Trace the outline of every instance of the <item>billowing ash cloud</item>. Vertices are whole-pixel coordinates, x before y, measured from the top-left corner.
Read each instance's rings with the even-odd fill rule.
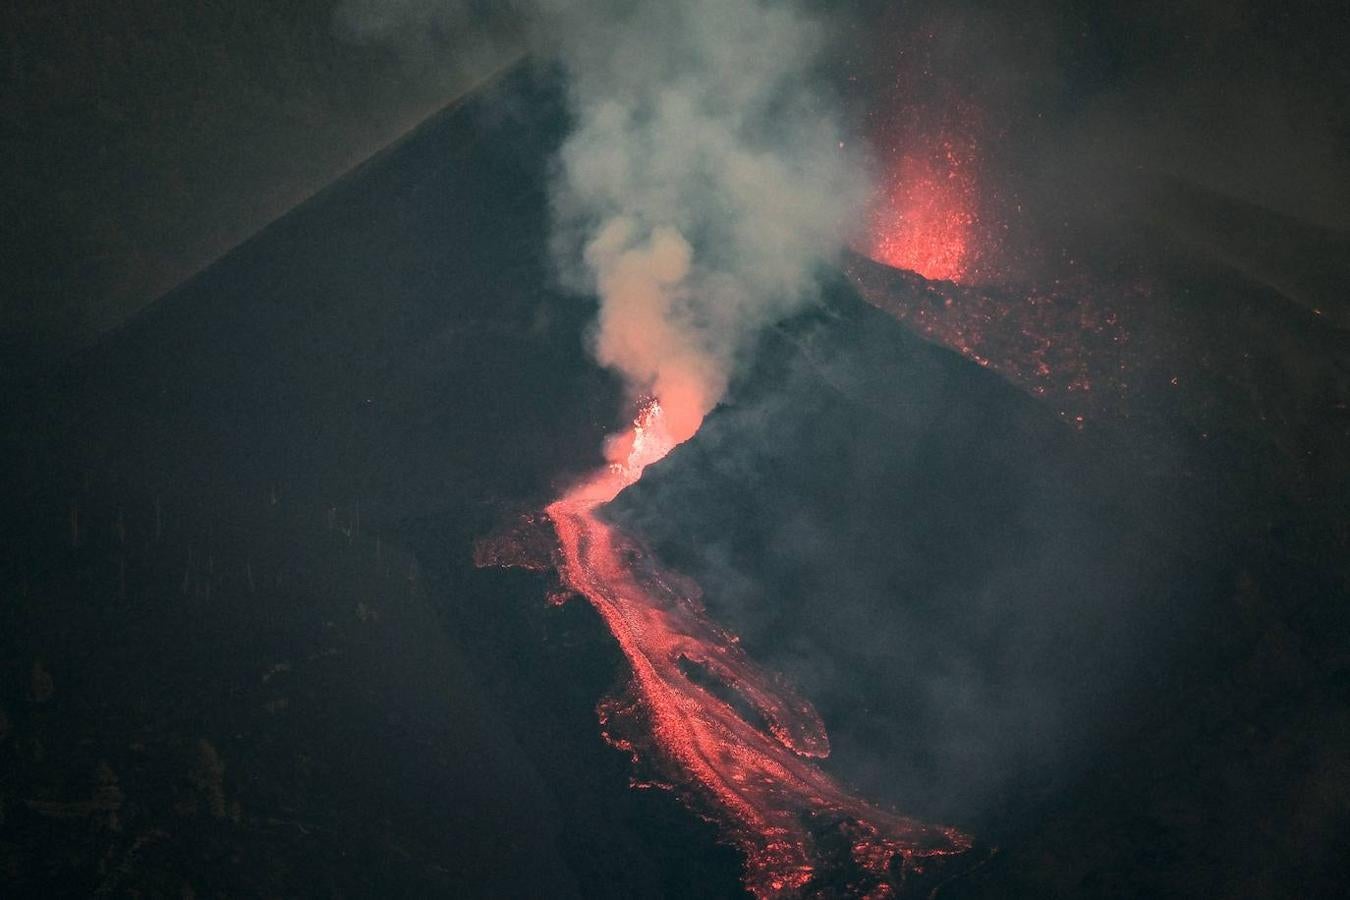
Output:
[[[824,96],[813,88],[811,75],[825,44],[822,30],[791,4],[713,0],[589,3],[581,15],[559,0],[547,4],[561,61],[567,72],[576,128],[562,149],[555,199],[561,260],[582,258],[602,302],[595,349],[598,360],[619,370],[638,390],[649,391],[662,401],[674,439],[687,438],[721,396],[737,357],[757,329],[790,313],[808,295],[814,266],[834,251],[861,195],[848,149]],[[582,242],[584,254],[570,252]]]
[[[814,269],[840,247],[865,195],[862,166],[817,75],[828,40],[823,28],[794,3],[753,0],[535,0],[515,6],[524,40],[538,56],[554,59],[565,74],[574,127],[560,151],[553,190],[555,256],[566,284],[599,294],[601,307],[593,348],[598,361],[621,372],[635,393],[650,393],[662,401],[672,439],[686,439],[723,394],[733,368],[759,328],[785,317],[811,297]],[[359,13],[371,0],[348,0],[345,17],[378,36],[451,29],[474,20],[474,3],[381,5],[380,15]]]

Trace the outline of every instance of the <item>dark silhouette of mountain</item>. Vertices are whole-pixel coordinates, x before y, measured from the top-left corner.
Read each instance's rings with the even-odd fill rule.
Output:
[[[472,567],[471,541],[598,463],[602,434],[622,420],[620,388],[583,350],[593,305],[555,290],[547,253],[548,164],[567,123],[550,73],[522,68],[438,116],[251,240],[58,371],[13,384],[4,442],[0,658],[0,868],[13,895],[123,893],[523,896],[737,896],[737,855],[665,792],[631,790],[629,760],[599,738],[594,703],[621,675],[622,658],[587,605],[546,606],[547,575]],[[713,615],[741,634],[752,657],[786,672],[821,709],[834,737],[831,771],[881,803],[973,830],[989,851],[936,887],[939,896],[1114,896],[1261,893],[1314,895],[1334,885],[1345,833],[1345,685],[1342,556],[1329,502],[1311,509],[1226,472],[1246,443],[1209,457],[1159,431],[1079,431],[991,372],[918,338],[862,300],[843,277],[828,276],[815,307],[765,334],[757,356],[701,431],[617,500],[611,513],[704,586]],[[1233,527],[1227,517],[1248,499],[1258,506]],[[923,290],[902,277],[888,290]]]
[[[602,433],[617,417],[617,389],[581,350],[587,303],[552,291],[546,259],[546,165],[564,124],[550,80],[522,71],[444,113],[261,233],[59,371],[12,387],[4,448],[3,708],[0,865],[12,894],[123,893],[633,896],[667,891],[691,878],[713,892],[736,889],[737,862],[667,797],[630,792],[626,765],[597,735],[592,708],[617,664],[594,620],[550,617],[531,581],[480,579],[470,570],[469,539],[494,516],[489,501],[541,502],[555,480],[597,464]],[[428,560],[409,555],[433,534]],[[575,630],[580,649],[555,647]],[[430,530],[441,518],[453,524],[449,536]],[[500,643],[465,648],[486,633]]]

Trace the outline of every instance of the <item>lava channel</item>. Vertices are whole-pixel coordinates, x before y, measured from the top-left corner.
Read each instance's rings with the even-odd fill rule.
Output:
[[[697,813],[715,822],[725,839],[745,854],[744,885],[757,898],[823,894],[821,875],[829,876],[832,894],[843,884],[849,896],[892,897],[896,880],[924,868],[925,861],[966,851],[972,841],[954,828],[928,825],[884,810],[852,795],[810,760],[829,755],[827,732],[816,710],[779,677],[756,666],[741,649],[737,638],[707,617],[697,584],[657,566],[643,548],[600,516],[599,508],[640,477],[642,470],[672,448],[661,426],[661,406],[647,402],[623,442],[628,458],[608,466],[549,505],[544,512],[556,535],[551,561],[566,591],[586,597],[605,622],[629,663],[632,675],[624,691],[601,701],[597,710],[607,742],[629,753],[648,778],[634,785],[671,788]],[[475,554],[479,565],[531,565],[518,536],[481,542]]]

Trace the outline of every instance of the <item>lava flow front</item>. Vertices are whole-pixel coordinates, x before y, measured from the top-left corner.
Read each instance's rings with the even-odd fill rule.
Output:
[[[674,445],[663,429],[661,405],[650,400],[618,446],[625,455],[548,506],[545,515],[556,535],[551,562],[566,589],[586,597],[604,620],[628,660],[632,677],[622,695],[603,699],[598,708],[605,740],[630,753],[647,780],[675,790],[692,809],[716,822],[726,839],[745,852],[745,885],[757,898],[821,892],[821,875],[829,877],[832,891],[845,883],[850,896],[890,897],[896,878],[921,869],[925,858],[959,853],[971,847],[969,838],[952,828],[929,826],[875,807],[852,795],[808,759],[828,756],[829,742],[817,711],[777,676],[753,665],[733,635],[709,620],[694,583],[658,567],[640,546],[599,516],[599,508],[640,477],[644,467],[664,456]],[[480,544],[476,557],[480,565],[526,564],[517,535]],[[847,849],[826,852],[824,844]]]

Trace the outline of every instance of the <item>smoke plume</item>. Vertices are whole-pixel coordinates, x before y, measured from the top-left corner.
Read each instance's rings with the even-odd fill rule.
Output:
[[[825,29],[796,4],[755,0],[601,0],[585,3],[536,0],[513,6],[525,41],[537,59],[556,65],[565,77],[572,130],[559,151],[552,190],[554,254],[563,283],[601,299],[592,349],[598,361],[622,374],[634,395],[652,395],[661,403],[672,440],[685,440],[720,399],[733,369],[759,329],[789,314],[810,299],[816,268],[840,247],[865,195],[860,160],[843,133],[836,106],[818,76],[829,41]],[[343,6],[345,21],[364,24],[366,36],[383,37],[448,30],[473,20],[474,3],[399,4],[374,14],[361,10],[371,0],[353,0]],[[499,33],[515,30],[493,23]]]

